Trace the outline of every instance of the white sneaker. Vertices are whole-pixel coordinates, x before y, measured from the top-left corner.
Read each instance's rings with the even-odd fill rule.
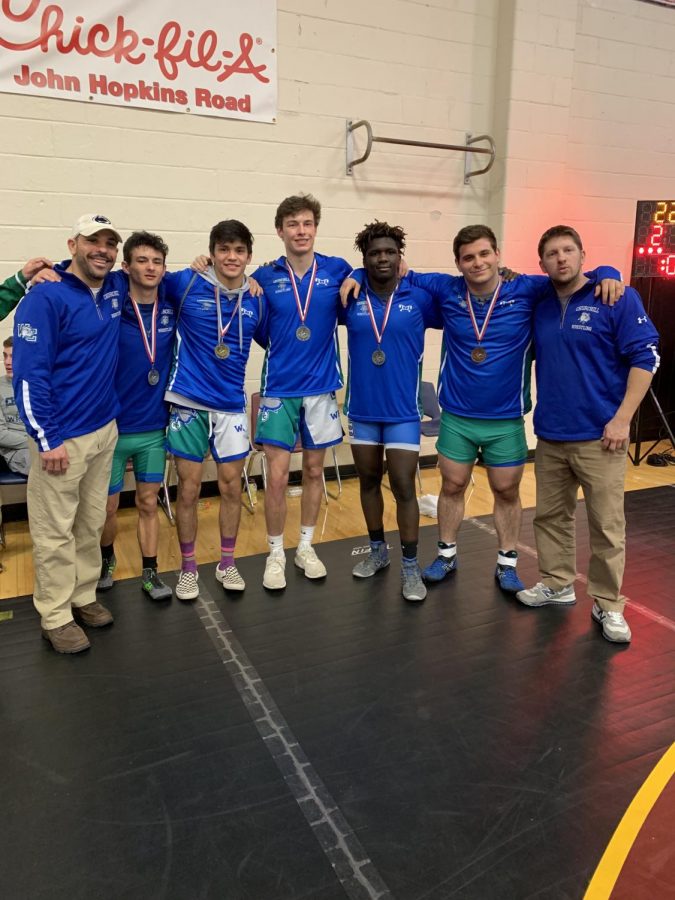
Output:
[[[296,551],[294,562],[297,567],[304,570],[305,576],[311,579],[317,579],[325,577],[327,573],[326,567],[318,558],[314,549],[311,545],[299,545]]]
[[[271,554],[267,557],[263,581],[263,586],[268,589],[273,590],[278,590],[286,587],[285,571],[286,559],[285,555],[277,555]]]
[[[517,599],[525,605],[532,607],[540,607],[549,605],[564,606],[575,605],[576,599],[574,588],[572,584],[568,585],[557,591],[547,587],[543,583],[539,582],[529,589],[516,592]]]
[[[183,600],[190,600],[197,599],[199,595],[198,579],[199,575],[190,571],[181,570],[176,587],[176,598]]]
[[[218,564],[215,574],[216,578],[222,585],[225,590],[238,591],[243,591],[246,585],[236,566],[229,566],[223,569]]]
[[[603,611],[595,601],[594,601],[591,614],[593,620],[602,626],[602,632],[604,637],[611,642],[616,642],[627,643],[631,641],[632,634],[631,630],[622,613],[617,611]]]

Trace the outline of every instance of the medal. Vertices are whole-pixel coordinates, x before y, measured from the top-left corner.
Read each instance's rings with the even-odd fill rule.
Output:
[[[483,363],[487,357],[487,351],[480,344],[485,334],[498,297],[500,292],[502,283],[501,277],[492,297],[482,326],[479,331],[471,300],[470,293],[467,287],[466,299],[466,303],[478,345],[471,350],[470,356],[472,361],[476,364]]]
[[[147,375],[147,379],[150,386],[154,386],[158,384],[159,380],[159,373],[155,367],[156,349],[156,338],[157,302],[156,298],[153,305],[151,328],[151,339],[149,342],[142,316],[137,302],[129,295],[139,326],[145,352],[151,367]]]
[[[371,359],[374,365],[379,366],[385,365],[386,357],[385,352],[380,348],[387,325],[396,288],[395,288],[387,301],[381,332],[378,328],[369,296],[366,288],[365,296],[372,329],[375,335],[378,345],[376,350],[372,354]]]
[[[220,290],[218,286],[214,286],[217,313],[218,329],[219,334],[217,343],[214,348],[214,352],[217,358],[224,360],[229,357],[231,351],[229,346],[224,343],[223,338],[227,335],[235,316],[241,305],[243,292],[239,291],[238,298],[227,325],[223,327],[222,320],[222,314],[220,298]]]
[[[311,336],[311,331],[305,323],[309,308],[316,277],[317,265],[316,257],[314,258],[311,270],[310,281],[305,300],[304,308],[301,303],[295,276],[293,270],[286,259],[286,267],[288,271],[290,283],[294,294],[298,314],[302,324],[297,328],[295,333],[297,339],[303,342],[308,341]]]

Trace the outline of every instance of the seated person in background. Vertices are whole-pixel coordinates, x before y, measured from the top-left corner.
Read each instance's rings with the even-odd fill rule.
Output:
[[[0,378],[0,455],[5,461],[11,471],[24,475],[28,475],[30,464],[27,433],[19,414],[15,401],[12,380],[13,371],[12,366],[13,339],[10,335],[3,343],[3,360],[6,374]]]

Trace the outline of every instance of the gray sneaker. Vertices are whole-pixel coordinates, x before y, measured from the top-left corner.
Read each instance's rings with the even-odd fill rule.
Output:
[[[401,570],[402,595],[407,601],[414,602],[421,602],[427,597],[427,590],[422,579],[422,575],[421,570],[417,562],[410,564],[403,562]]]
[[[114,555],[108,560],[102,560],[101,573],[96,588],[97,591],[106,591],[111,589],[114,585],[113,573],[116,567],[116,558]]]
[[[161,581],[156,570],[151,568],[147,568],[142,570],[141,582],[142,590],[153,600],[165,600],[172,598],[172,588]]]
[[[388,567],[390,563],[386,543],[383,548],[375,550],[370,549],[368,556],[355,565],[352,571],[353,576],[360,578],[367,578]]]
[[[539,582],[531,588],[517,592],[516,596],[519,601],[525,605],[532,607],[540,607],[549,605],[566,606],[575,605],[576,599],[574,588],[572,584],[566,586],[559,590],[554,590]]]
[[[591,613],[592,619],[602,627],[603,637],[611,642],[624,643],[629,643],[632,637],[631,630],[622,613],[617,611],[603,611],[595,601]]]

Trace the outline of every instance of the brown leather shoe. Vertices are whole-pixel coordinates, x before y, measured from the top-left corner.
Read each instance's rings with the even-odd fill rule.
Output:
[[[108,625],[113,622],[113,617],[110,611],[98,601],[95,601],[86,605],[79,607],[73,607],[73,615],[81,621],[85,626],[94,627],[100,627]]]
[[[42,629],[42,637],[49,641],[56,652],[67,654],[77,653],[85,650],[90,647],[90,643],[84,631],[73,621],[54,629]]]

